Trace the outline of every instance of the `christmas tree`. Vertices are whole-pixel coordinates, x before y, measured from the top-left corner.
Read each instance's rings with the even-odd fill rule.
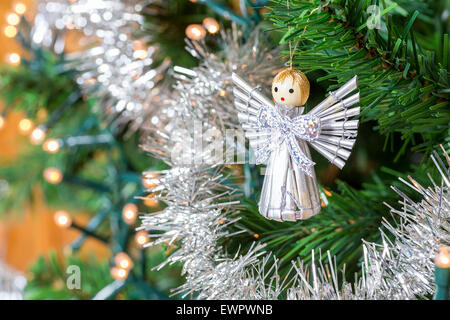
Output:
[[[1,97],[5,105],[0,125],[7,124],[13,112],[22,111],[24,115],[18,126],[31,137],[15,161],[0,167],[2,216],[19,214],[35,196],[34,189],[39,185],[59,227],[77,230],[78,236],[63,256],[52,252],[38,259],[29,270],[24,295],[27,299],[170,299],[426,299],[446,297],[439,289],[439,272],[448,272],[448,248],[450,244],[449,149],[448,3],[444,1],[311,0],[195,1],[39,1],[35,17],[28,17],[17,3],[4,31],[18,40],[25,54],[10,53],[0,72]],[[313,147],[299,163],[314,163],[320,213],[306,219],[302,212],[292,221],[274,221],[261,214],[263,202],[273,205],[274,191],[264,192],[268,161],[258,161],[261,149],[278,158],[284,140],[302,137]],[[271,95],[279,90],[272,78],[285,69],[300,70],[308,83],[309,99],[301,104],[306,111],[298,118],[278,118]],[[90,238],[107,248],[108,258],[85,257],[79,252]],[[298,133],[301,120],[329,134],[327,143]],[[270,145],[262,148],[257,139],[270,127]],[[89,211],[89,220],[82,223],[72,212]],[[258,126],[255,145],[248,126]],[[282,167],[273,165],[273,176],[282,175]],[[349,96],[339,94],[347,87]],[[289,152],[298,152],[290,143]]]

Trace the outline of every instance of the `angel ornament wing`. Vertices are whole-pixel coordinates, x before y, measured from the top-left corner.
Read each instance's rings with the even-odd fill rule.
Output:
[[[295,221],[301,219],[307,219],[320,212],[321,204],[318,187],[308,144],[331,162],[341,169],[350,155],[357,135],[358,120],[350,120],[361,112],[359,107],[349,108],[359,102],[359,92],[347,97],[357,86],[357,75],[312,109],[309,113],[303,114],[305,104],[309,96],[310,83],[303,73],[290,67],[277,74],[272,82],[272,92],[274,103],[235,74],[231,75],[234,83],[235,105],[239,112],[238,117],[246,136],[255,155],[257,165],[266,162],[267,166],[259,204],[259,213],[269,219],[280,221]]]

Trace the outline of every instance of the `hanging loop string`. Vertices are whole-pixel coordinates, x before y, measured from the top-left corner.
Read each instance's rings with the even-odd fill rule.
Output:
[[[292,69],[293,61],[293,55],[294,55],[300,40],[299,38],[296,43],[293,50],[292,49],[292,42],[293,41],[289,40],[289,54],[290,58],[289,61],[290,69]],[[286,0],[287,7],[288,11],[288,15],[290,18],[290,14],[289,12],[290,8],[289,4],[289,0]],[[304,29],[301,35],[300,34],[300,39],[304,34],[308,26],[308,23],[304,28]],[[310,15],[320,8],[317,7],[310,12]],[[310,19],[309,17],[307,20],[307,24],[310,20]],[[290,32],[290,25],[288,28],[288,32]]]

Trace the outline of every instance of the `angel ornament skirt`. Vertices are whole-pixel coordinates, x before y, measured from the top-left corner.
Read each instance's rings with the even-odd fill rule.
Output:
[[[307,219],[319,213],[321,209],[321,205],[317,181],[314,170],[312,170],[312,176],[307,175],[296,165],[294,160],[288,150],[287,140],[283,140],[271,154],[267,164],[263,186],[259,203],[260,214],[269,219],[280,221],[295,221],[301,219]],[[286,115],[292,118],[303,113],[304,107],[289,107],[277,104],[276,106],[282,115]],[[297,139],[299,147],[306,157],[311,158],[307,142],[301,139]]]

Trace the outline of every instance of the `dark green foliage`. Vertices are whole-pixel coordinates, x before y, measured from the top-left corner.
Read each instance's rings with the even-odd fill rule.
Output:
[[[270,5],[271,11],[266,17],[274,24],[276,30],[282,33],[281,43],[300,41],[293,61],[295,66],[309,75],[314,82],[322,83],[331,91],[357,73],[361,93],[362,121],[377,120],[379,126],[373,127],[386,137],[386,143],[396,134],[401,134],[403,144],[397,148],[399,157],[405,152],[407,146],[411,146],[412,150],[429,152],[448,137],[449,133],[450,112],[448,99],[449,93],[448,54],[448,21],[440,21],[444,7],[440,1],[399,1],[386,8],[382,1],[349,0],[321,1],[290,1],[290,11],[286,6],[286,1],[276,0]],[[367,22],[371,14],[367,12],[369,5],[378,4],[383,15],[380,21],[380,29],[367,29]]]
[[[60,60],[54,55],[47,51],[37,50],[32,53],[32,60],[29,61],[24,58],[20,67],[13,68],[9,67],[3,67],[0,71],[1,78],[0,83],[1,98],[5,100],[6,110],[13,107],[17,110],[23,110],[28,117],[34,118],[39,110],[44,109],[51,111],[55,110],[74,90],[76,86],[73,79],[63,74],[61,70]]]
[[[186,67],[194,67],[198,62],[184,49],[185,45],[184,39],[186,27],[190,24],[202,24],[204,17],[214,17],[220,19],[209,6],[203,6],[190,1],[180,0],[172,0],[170,1],[163,1],[159,4],[151,4],[148,8],[146,17],[147,23],[145,26],[145,34],[151,34],[150,44],[157,44],[160,49],[160,59],[167,57],[171,59],[174,65],[178,65]],[[226,25],[230,24],[226,21],[222,21]]]

